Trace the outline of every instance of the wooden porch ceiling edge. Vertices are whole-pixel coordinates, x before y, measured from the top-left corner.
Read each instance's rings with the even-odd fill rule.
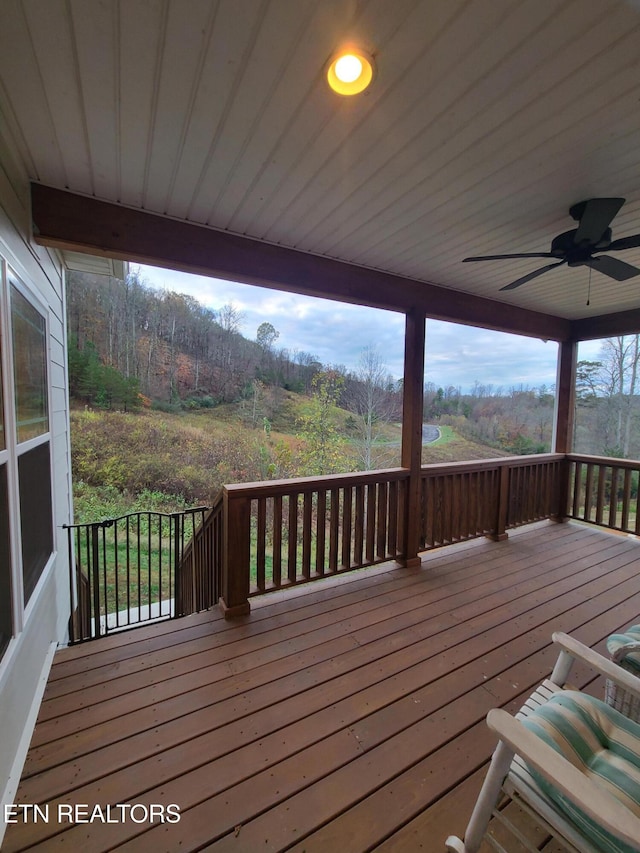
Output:
[[[557,341],[570,340],[573,326],[568,320],[408,278],[280,246],[155,214],[32,182],[31,197],[34,240],[41,245],[155,265],[297,293],[406,313],[419,312],[432,318]]]

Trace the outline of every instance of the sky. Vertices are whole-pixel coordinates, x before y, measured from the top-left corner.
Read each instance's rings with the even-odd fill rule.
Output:
[[[356,372],[363,349],[375,345],[387,370],[397,380],[403,375],[404,315],[398,313],[276,291],[265,288],[149,266],[140,266],[142,279],[151,287],[190,295],[210,309],[216,310],[231,303],[244,315],[240,331],[246,338],[255,339],[258,325],[269,321],[279,333],[274,347],[314,354],[323,365],[341,365]],[[425,381],[440,387],[452,386],[466,393],[477,383],[506,391],[513,387],[553,386],[556,380],[557,344],[534,339],[428,319],[426,335]],[[596,358],[600,344],[594,342],[580,347],[579,358]]]

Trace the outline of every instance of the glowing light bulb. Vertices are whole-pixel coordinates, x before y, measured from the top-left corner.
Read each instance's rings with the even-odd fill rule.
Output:
[[[362,73],[363,67],[362,61],[356,56],[352,54],[348,54],[339,58],[335,65],[335,72],[338,79],[346,83],[354,83]]]
[[[331,88],[339,94],[348,96],[358,94],[366,89],[373,80],[374,72],[374,65],[373,58],[365,52],[359,49],[343,49],[332,57],[327,68],[327,80]]]

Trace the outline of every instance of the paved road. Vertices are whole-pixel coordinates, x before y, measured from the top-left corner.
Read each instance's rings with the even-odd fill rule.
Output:
[[[434,425],[423,424],[422,429],[422,434],[423,444],[427,444],[432,443],[436,441],[440,438],[441,433],[439,427],[433,426]]]

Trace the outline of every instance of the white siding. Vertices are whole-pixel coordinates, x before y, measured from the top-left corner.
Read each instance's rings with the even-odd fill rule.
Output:
[[[69,613],[66,555],[66,536],[60,525],[70,520],[71,505],[67,391],[66,386],[66,330],[63,269],[57,255],[31,243],[29,231],[29,188],[26,174],[20,170],[9,146],[0,137],[0,252],[31,291],[48,307],[51,404],[50,418],[52,471],[54,495],[54,555],[50,567],[45,570],[27,609],[22,631],[12,640],[0,663],[0,718],[2,722],[2,736],[0,740],[0,797],[10,800],[30,737],[44,669],[49,665],[52,644],[65,640]]]

